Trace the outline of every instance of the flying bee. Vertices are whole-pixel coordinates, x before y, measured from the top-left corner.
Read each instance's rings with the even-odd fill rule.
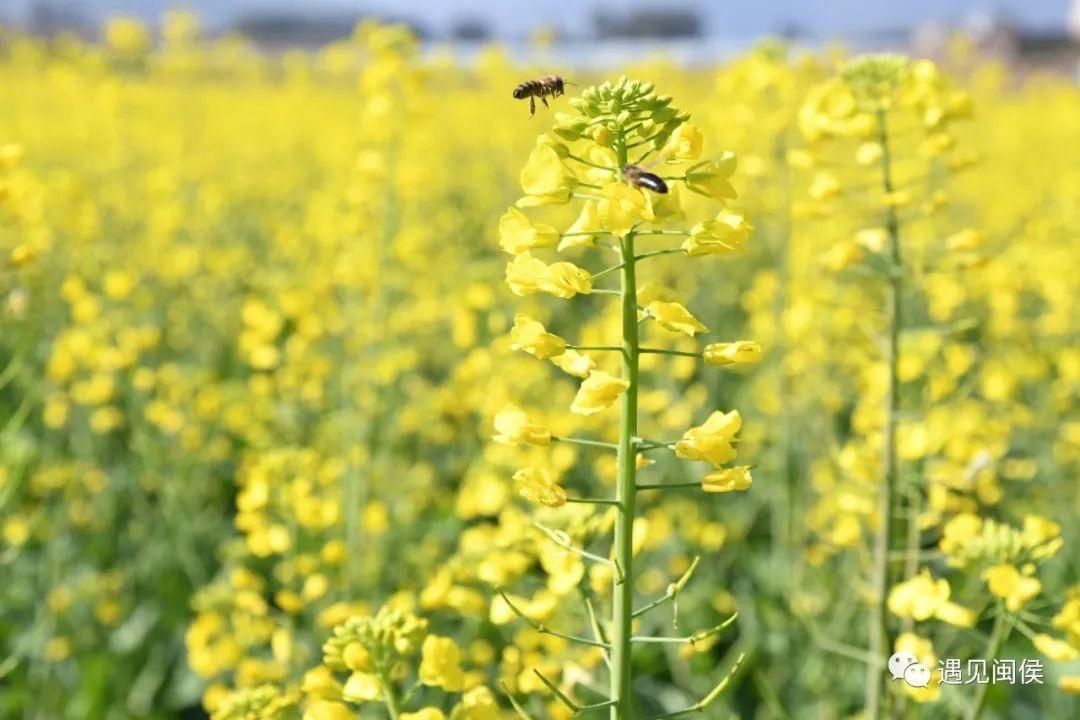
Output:
[[[513,94],[514,99],[529,99],[530,117],[535,114],[535,99],[540,98],[545,107],[550,107],[545,96],[558,97],[565,93],[564,85],[573,85],[557,75],[547,75],[538,79],[523,82],[514,89]]]
[[[659,194],[667,194],[669,190],[667,185],[661,177],[653,173],[649,172],[634,164],[629,164],[623,167],[623,178],[626,183],[631,186],[640,189],[646,189]]]

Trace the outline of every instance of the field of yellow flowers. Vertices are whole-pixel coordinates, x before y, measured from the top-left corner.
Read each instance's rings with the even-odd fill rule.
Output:
[[[360,25],[351,39],[312,53],[263,54],[238,38],[201,38],[193,16],[168,14],[159,37],[129,19],[110,22],[100,44],[0,33],[0,719],[212,718],[216,720],[447,720],[712,718],[1036,720],[1080,717],[1080,577],[1078,471],[1080,464],[1080,90],[1063,77],[1026,76],[974,56],[960,38],[945,62],[795,52],[773,42],[713,67],[684,68],[659,58],[606,74],[516,64],[497,46],[465,65],[394,26]],[[577,84],[530,112],[513,87],[556,70]]]

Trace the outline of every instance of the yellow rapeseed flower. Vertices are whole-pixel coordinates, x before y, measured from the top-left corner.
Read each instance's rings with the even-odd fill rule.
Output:
[[[533,467],[526,467],[516,472],[513,476],[519,494],[530,502],[548,507],[560,507],[566,503],[566,492],[552,477],[551,473],[545,469]]]
[[[605,371],[593,370],[582,383],[571,405],[572,412],[582,415],[589,415],[602,411],[611,405],[630,386],[628,381],[615,377]]]
[[[558,242],[559,234],[555,228],[548,225],[532,222],[526,214],[517,208],[511,207],[500,219],[498,227],[500,246],[507,252],[515,255],[530,249],[552,247]]]
[[[672,302],[652,301],[646,307],[647,313],[657,321],[661,326],[670,331],[687,335],[693,337],[696,332],[707,332],[707,328],[702,324],[680,303]]]
[[[497,434],[492,439],[502,444],[513,446],[524,444],[529,444],[545,446],[551,443],[551,434],[549,430],[538,424],[529,422],[526,413],[517,406],[510,405],[497,413],[494,419],[494,424]]]
[[[449,692],[456,692],[462,689],[464,682],[464,676],[460,663],[460,650],[452,638],[429,635],[425,638],[422,648],[422,657],[418,672],[420,681],[426,685],[440,687]]]
[[[704,424],[687,430],[675,446],[675,453],[680,458],[707,462],[718,468],[736,458],[737,453],[732,444],[741,426],[742,420],[738,411],[733,410],[727,413],[716,411],[711,414]]]
[[[711,343],[705,347],[703,353],[704,360],[708,365],[723,366],[756,364],[761,360],[762,352],[761,346],[755,341],[736,341],[727,343]]]
[[[522,350],[540,359],[547,359],[562,355],[566,350],[566,342],[561,337],[547,332],[543,324],[524,314],[515,314],[513,330],[511,330],[512,350]]]
[[[1003,563],[991,567],[984,571],[983,576],[992,594],[1005,600],[1006,608],[1012,612],[1016,612],[1041,592],[1042,584],[1037,578],[1022,574],[1014,565]]]
[[[747,466],[736,466],[734,467],[715,470],[708,473],[702,478],[702,489],[706,492],[719,493],[748,490],[752,483],[751,468]]]

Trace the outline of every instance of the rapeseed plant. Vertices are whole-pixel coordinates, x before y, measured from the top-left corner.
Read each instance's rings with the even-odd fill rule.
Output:
[[[964,333],[963,324],[931,329],[951,313],[935,306],[935,285],[953,273],[966,273],[983,262],[985,239],[971,228],[942,237],[924,228],[937,217],[946,201],[945,180],[971,166],[971,153],[956,147],[952,125],[972,114],[969,95],[951,89],[934,64],[891,56],[856,58],[845,65],[838,77],[813,89],[799,114],[801,129],[819,155],[811,164],[820,166],[808,190],[823,217],[830,215],[829,204],[846,197],[861,212],[864,194],[877,195],[878,224],[859,230],[851,241],[836,244],[821,260],[832,269],[879,277],[885,292],[862,299],[883,303],[881,361],[874,362],[866,383],[872,399],[883,401],[884,419],[873,421],[864,402],[852,418],[867,442],[847,445],[840,460],[848,472],[870,477],[871,453],[880,452],[882,466],[873,504],[840,497],[841,518],[854,511],[868,518],[874,536],[870,585],[869,650],[866,661],[865,704],[870,718],[889,713],[890,704],[901,708],[905,698],[883,695],[886,680],[878,660],[895,651],[909,651],[933,669],[937,659],[932,640],[914,633],[916,624],[933,619],[958,627],[974,627],[984,613],[952,601],[949,581],[923,566],[924,535],[940,522],[941,515],[966,507],[934,480],[933,466],[927,462],[935,424],[951,422],[955,451],[945,444],[944,454],[971,452],[955,443],[964,433],[962,420],[972,408],[962,400],[921,411],[901,400],[918,397],[903,389],[925,371],[925,354],[939,351],[942,338]],[[990,661],[998,656],[1020,609],[1042,589],[1030,562],[1023,573],[1007,562],[976,571],[987,583],[994,622],[982,654]],[[848,137],[855,146],[854,165],[877,169],[876,190],[858,180],[841,178],[838,164],[823,151],[827,140]],[[989,461],[1004,454],[1007,442],[969,454],[962,484],[973,484]],[[947,349],[945,362],[962,375],[974,360],[969,348],[958,344]],[[858,523],[832,526],[832,543],[843,547],[856,543],[861,535]],[[1052,542],[1042,560],[1054,555],[1058,529],[1048,519],[1033,517],[1028,520],[1041,529],[1038,542]],[[940,694],[941,671],[937,669],[928,688],[902,688],[918,702],[936,701]],[[976,692],[964,716],[980,717],[986,700],[984,687]],[[986,484],[974,488],[984,503],[995,503],[1001,490]],[[914,157],[904,157],[896,147],[909,142],[914,131],[922,134]],[[922,158],[928,169],[921,177],[912,161]],[[971,434],[998,433],[989,422]],[[973,514],[956,531],[984,520]],[[910,418],[923,411],[929,428]],[[901,460],[918,462],[909,469],[901,466]],[[899,631],[887,614],[900,618]],[[919,193],[926,199],[913,211]],[[819,510],[837,499],[821,500]]]
[[[571,344],[531,317],[518,314],[513,331],[514,347],[556,363],[568,352],[576,353],[570,363],[584,378],[569,409],[577,415],[591,416],[621,402],[617,443],[553,434],[511,405],[495,418],[498,442],[516,444],[569,443],[616,453],[614,498],[570,496],[551,470],[531,465],[516,472],[513,479],[522,498],[549,509],[578,504],[612,508],[611,557],[598,556],[572,544],[565,534],[539,528],[565,550],[606,568],[611,584],[611,619],[606,629],[590,608],[593,637],[569,635],[553,630],[498,590],[505,605],[539,632],[602,651],[610,670],[608,700],[586,705],[575,702],[537,669],[536,675],[572,713],[609,707],[612,720],[632,718],[636,703],[632,693],[632,647],[649,643],[694,645],[708,640],[735,622],[736,614],[713,628],[682,637],[635,636],[634,619],[675,598],[688,581],[695,564],[657,600],[635,610],[635,527],[639,492],[677,490],[687,484],[639,483],[636,472],[648,453],[667,450],[679,458],[709,463],[712,469],[700,482],[688,483],[709,493],[749,489],[751,482],[749,466],[726,467],[738,457],[734,445],[742,421],[738,411],[714,412],[704,424],[687,430],[679,441],[652,440],[639,435],[640,357],[651,354],[698,357],[713,365],[740,365],[756,363],[762,351],[754,342],[716,343],[697,353],[641,345],[638,327],[650,320],[669,332],[692,337],[708,329],[683,305],[638,283],[638,266],[651,258],[675,253],[687,256],[724,255],[741,250],[752,228],[739,211],[730,207],[688,229],[668,229],[664,220],[681,215],[680,187],[721,203],[737,198],[729,179],[737,162],[730,151],[716,160],[696,162],[702,152],[703,134],[648,83],[623,79],[587,89],[570,101],[573,113],[557,115],[552,133],[541,136],[520,176],[525,196],[499,221],[500,246],[515,257],[507,264],[506,283],[517,296],[545,293],[567,300],[579,295],[611,295],[619,298],[620,340],[614,345]],[[618,264],[592,273],[567,260],[547,264],[531,252],[555,246],[559,249],[605,246],[615,251]],[[577,220],[562,232],[547,224],[535,222],[519,208],[568,204],[573,199],[583,200]],[[725,689],[742,657],[714,689],[691,708],[661,713],[657,719],[703,710]],[[640,165],[653,155],[675,174],[639,183]],[[599,368],[589,353],[616,353],[621,359],[619,375]],[[637,244],[649,238],[676,238],[681,245],[648,250]],[[619,290],[603,288],[596,282],[618,272]]]

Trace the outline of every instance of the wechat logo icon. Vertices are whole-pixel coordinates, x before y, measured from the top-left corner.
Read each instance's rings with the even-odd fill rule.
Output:
[[[910,686],[914,688],[923,688],[928,686],[931,678],[931,671],[926,665],[919,662],[915,656],[909,653],[896,652],[889,659],[887,665],[893,680],[903,680]]]

